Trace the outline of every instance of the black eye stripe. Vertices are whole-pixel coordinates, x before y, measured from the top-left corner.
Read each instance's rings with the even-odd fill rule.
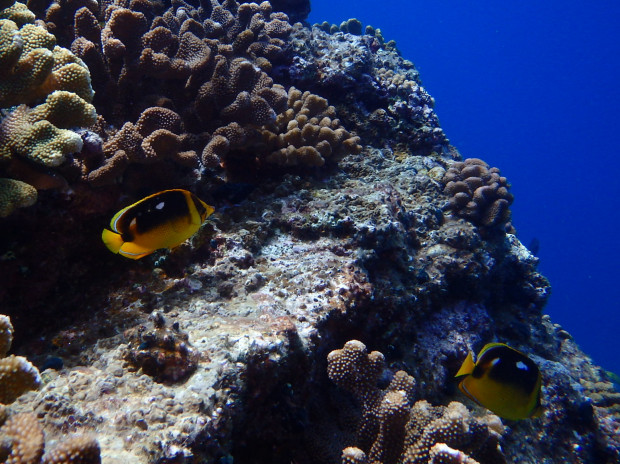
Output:
[[[207,210],[206,209],[196,195],[192,194],[191,193],[191,198],[194,205],[200,217],[203,217]]]

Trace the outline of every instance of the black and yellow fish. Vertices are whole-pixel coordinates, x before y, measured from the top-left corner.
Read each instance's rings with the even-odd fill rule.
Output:
[[[158,249],[176,247],[197,232],[204,220],[214,212],[214,208],[201,200],[191,192],[181,189],[174,189],[160,192],[149,196],[119,211],[112,219],[110,223],[110,230],[104,229],[102,233],[102,240],[111,251],[131,259],[139,259],[152,253]]]
[[[455,377],[464,377],[458,388],[468,397],[497,415],[503,418],[515,420],[538,416],[542,413],[541,400],[541,374],[536,364],[524,354],[502,343],[491,343],[484,346],[478,355],[477,359],[474,363],[473,352],[469,353]]]

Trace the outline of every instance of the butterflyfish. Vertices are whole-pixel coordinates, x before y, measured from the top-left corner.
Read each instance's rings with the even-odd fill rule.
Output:
[[[159,249],[176,247],[196,233],[206,218],[214,212],[214,208],[201,200],[194,194],[186,190],[180,189],[173,189],[159,192],[146,197],[116,213],[110,223],[110,229],[104,229],[102,233],[102,239],[105,245],[113,252],[131,259],[139,259],[150,254]]]
[[[455,377],[464,377],[459,384],[459,389],[469,398],[501,417],[507,419],[516,420],[539,416],[542,412],[541,401],[541,387],[542,381],[541,374],[536,364],[524,354],[502,343],[491,343],[484,346],[474,362],[473,353],[469,353]]]

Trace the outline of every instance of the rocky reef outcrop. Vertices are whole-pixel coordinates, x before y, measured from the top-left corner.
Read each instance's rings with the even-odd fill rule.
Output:
[[[11,179],[0,198],[9,198],[0,219],[0,302],[15,326],[14,350],[41,368],[41,383],[6,407],[9,425],[23,422],[50,443],[74,432],[97,437],[80,448],[105,464],[223,462],[263,463],[422,462],[616,463],[620,457],[620,398],[607,374],[589,360],[568,333],[543,314],[551,285],[537,270],[538,259],[521,244],[509,221],[508,181],[481,160],[465,161],[445,136],[415,67],[371,29],[362,34],[355,21],[343,28],[312,27],[302,22],[310,8],[307,1],[244,3],[231,0],[153,2],[57,0],[48,7],[32,1],[28,8],[0,5],[26,14],[26,22],[45,31],[89,68],[97,118],[66,128],[81,141],[57,163],[42,166],[15,153],[0,161],[0,177]],[[133,261],[109,253],[99,238],[113,213],[141,197],[165,188],[188,188],[217,209],[194,237],[176,248]],[[535,360],[543,375],[543,416],[517,422],[501,421],[460,394],[453,377],[466,355],[493,340],[507,343]],[[329,352],[366,347],[372,367],[362,368]],[[10,122],[24,110],[7,106],[0,122],[11,139]],[[16,181],[38,190],[37,203],[19,198]],[[11,38],[23,27],[13,18]],[[30,103],[43,105],[48,93]]]

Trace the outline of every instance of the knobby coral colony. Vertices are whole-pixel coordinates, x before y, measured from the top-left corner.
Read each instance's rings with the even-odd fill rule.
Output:
[[[13,339],[13,327],[9,318],[0,314],[0,356],[4,356],[0,360],[0,458],[2,462],[20,464],[69,464],[73,463],[90,464],[96,464],[101,462],[99,444],[92,436],[75,436],[63,442],[45,453],[45,438],[43,430],[35,415],[27,413],[12,413],[6,405],[14,402],[27,391],[37,389],[42,385],[39,370],[26,359],[20,356],[5,356],[11,346]]]
[[[38,365],[61,356],[67,368],[42,374],[23,356],[7,355],[14,332],[8,319],[0,317],[0,402],[0,458],[15,463],[165,462],[384,463],[614,463],[620,458],[620,398],[608,375],[592,364],[566,333],[541,313],[549,293],[549,282],[535,270],[538,260],[518,240],[510,220],[511,187],[497,169],[474,157],[463,161],[446,137],[416,70],[378,30],[351,19],[338,26],[302,24],[311,8],[308,0],[275,0],[249,4],[230,0],[64,0],[19,2],[0,0],[0,291],[0,301],[23,337],[16,346]],[[494,379],[500,367],[477,366],[466,354],[494,340],[510,343],[533,379],[528,386]],[[96,430],[104,449],[89,435],[67,440],[45,453],[45,438]],[[458,393],[454,377],[463,363],[461,388],[475,401],[519,422],[507,424]],[[520,407],[487,399],[507,390],[521,392]],[[109,249],[144,259],[135,263],[118,259],[101,244],[101,230],[114,218],[103,238]],[[172,215],[159,215],[173,198],[167,192],[183,193]],[[347,339],[356,337],[386,353],[367,352],[364,343]],[[218,211],[201,227],[212,203]]]

